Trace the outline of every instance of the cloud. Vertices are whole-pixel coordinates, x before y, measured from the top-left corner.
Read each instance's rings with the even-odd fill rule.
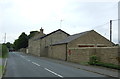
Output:
[[[88,30],[94,29],[94,27],[105,23],[108,22],[109,22],[110,19],[116,19],[117,17],[117,8],[116,6],[117,2],[84,2],[86,1],[81,2],[81,0],[1,0],[0,3],[0,13],[1,11],[0,16],[0,25],[3,27],[0,27],[1,31],[1,32],[4,36],[5,31],[8,34],[13,34],[16,39],[20,34],[20,33],[25,32],[28,34],[30,33],[28,32],[35,30],[39,30],[42,26],[45,30],[45,33],[49,33],[60,28],[69,33],[72,34],[77,33]],[[105,35],[105,32],[108,38],[108,35],[107,35],[109,28],[109,24],[95,29],[96,30],[102,34]],[[62,26],[60,27],[60,22],[61,18],[63,20],[62,22]],[[8,38],[8,41],[14,40]],[[114,30],[118,29],[116,28],[116,26]],[[12,35],[7,35],[10,36]],[[114,35],[115,37],[115,34]]]

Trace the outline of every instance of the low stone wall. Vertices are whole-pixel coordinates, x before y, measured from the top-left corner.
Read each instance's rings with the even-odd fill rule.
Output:
[[[26,53],[26,48],[22,48],[18,51],[21,52]]]
[[[69,61],[78,63],[89,62],[90,58],[89,60],[90,56],[95,55],[100,58],[100,61],[106,63],[110,63],[118,65],[118,61],[120,61],[116,58],[120,58],[120,55],[117,54],[120,54],[120,51],[118,51],[118,47],[101,47],[93,48],[95,47],[91,48],[69,48],[67,54],[68,52],[67,60]]]

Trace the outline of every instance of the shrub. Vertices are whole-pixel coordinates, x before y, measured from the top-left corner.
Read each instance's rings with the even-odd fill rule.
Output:
[[[112,63],[106,63],[100,62],[100,59],[96,56],[94,55],[90,57],[90,61],[87,63],[91,65],[101,66],[109,68],[117,69],[120,70],[120,65],[110,64]]]
[[[91,64],[91,65],[95,64],[99,62],[99,58],[95,55],[91,56],[90,59],[89,64]]]
[[[6,46],[6,45],[3,44],[2,47],[2,55],[3,59],[5,56],[6,58],[8,54],[8,50]]]

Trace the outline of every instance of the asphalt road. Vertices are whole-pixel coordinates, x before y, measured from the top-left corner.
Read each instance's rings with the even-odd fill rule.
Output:
[[[5,77],[58,77],[62,78],[67,77],[104,77],[106,76],[95,73],[79,69],[69,66],[65,65],[50,61],[43,59],[39,57],[39,58],[34,56],[23,54],[25,53],[11,52],[10,51],[9,55],[6,71],[4,78]]]

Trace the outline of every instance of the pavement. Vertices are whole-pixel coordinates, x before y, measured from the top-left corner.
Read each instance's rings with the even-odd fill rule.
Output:
[[[120,76],[120,74],[119,70],[107,68],[98,66],[85,65],[81,65],[79,64],[73,63],[66,61],[57,60],[49,58],[44,58],[42,59],[52,60],[54,62],[60,63],[66,65],[74,67],[78,69],[80,69],[92,72],[96,73],[110,77],[116,77],[120,78],[119,74]]]
[[[29,55],[22,53],[15,52],[11,52],[8,59],[7,67],[6,72],[4,76],[5,77],[61,77],[59,78],[68,77],[117,77],[118,79],[118,70],[101,67],[93,66],[86,66],[74,63],[58,60],[52,59],[50,58],[40,57]]]

